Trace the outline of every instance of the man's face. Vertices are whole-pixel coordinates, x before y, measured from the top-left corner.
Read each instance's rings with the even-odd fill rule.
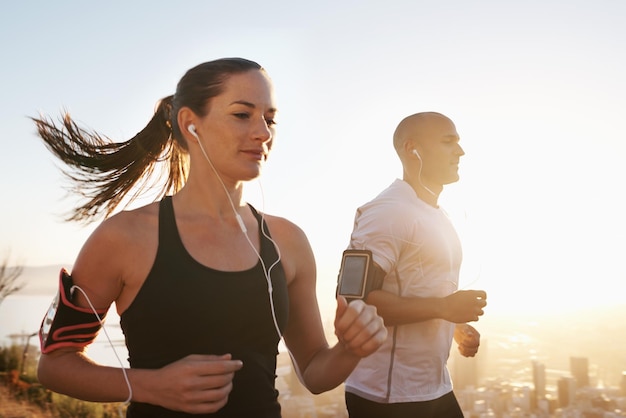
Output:
[[[422,165],[421,178],[427,182],[440,185],[444,185],[458,181],[459,177],[458,172],[460,157],[465,154],[459,143],[459,136],[453,122],[447,118],[442,116],[438,116],[432,118],[422,125],[416,147],[421,157]]]

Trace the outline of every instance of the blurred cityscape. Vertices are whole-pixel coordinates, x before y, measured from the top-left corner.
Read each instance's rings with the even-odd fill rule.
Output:
[[[555,315],[520,320],[518,316],[483,319],[475,325],[482,335],[480,353],[474,358],[462,358],[453,345],[448,365],[454,382],[456,395],[467,418],[603,418],[626,417],[626,308],[618,307],[599,312]],[[347,418],[343,386],[322,395],[311,395],[299,382],[292,368],[288,354],[280,354],[277,384],[285,418]],[[332,330],[332,324],[325,324],[326,329]]]
[[[530,302],[527,311],[507,314],[489,311],[474,325],[481,334],[481,345],[478,355],[473,358],[462,358],[453,345],[448,364],[455,387],[455,392],[467,418],[603,418],[626,417],[626,305],[589,309],[581,308],[574,312],[563,311],[549,314],[533,314],[536,308]],[[48,279],[58,274],[59,265],[24,272],[29,286],[22,291],[23,297],[5,300],[0,310],[0,338],[5,337],[4,341],[23,346],[34,343],[32,339],[56,289],[56,283]],[[287,353],[282,351],[278,359],[276,387],[279,391],[284,418],[347,418],[343,386],[319,395],[312,395],[300,384]],[[331,344],[336,340],[333,334],[334,300],[321,308],[327,338]],[[121,354],[124,349],[122,335],[115,312],[109,312],[108,327]],[[94,344],[90,353],[96,355],[100,351],[110,358],[112,350],[103,338],[101,344]],[[558,312],[558,299],[551,311]],[[14,338],[5,339],[10,333]]]

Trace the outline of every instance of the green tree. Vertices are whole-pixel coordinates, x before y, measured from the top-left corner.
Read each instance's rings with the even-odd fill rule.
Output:
[[[23,266],[19,265],[11,267],[9,265],[10,258],[8,252],[0,266],[0,305],[6,297],[18,291],[24,287],[24,283],[18,283],[18,279],[23,272]]]

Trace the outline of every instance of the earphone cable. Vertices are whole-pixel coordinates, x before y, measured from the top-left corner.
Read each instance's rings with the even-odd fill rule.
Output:
[[[107,340],[117,360],[120,365],[124,378],[128,388],[129,393],[128,398],[122,403],[126,406],[131,402],[133,394],[132,388],[128,376],[126,369],[123,364],[118,354],[106,329],[104,322],[101,318],[97,312],[90,299],[84,290],[77,285],[73,285],[70,289],[71,294],[75,288],[76,289],[79,290],[85,298],[91,309],[95,315],[99,322],[101,326]],[[120,416],[122,416],[122,413],[120,409]]]

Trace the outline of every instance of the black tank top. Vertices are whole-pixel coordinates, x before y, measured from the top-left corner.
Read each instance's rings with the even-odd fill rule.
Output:
[[[162,367],[191,354],[232,354],[233,358],[242,360],[244,367],[235,373],[232,390],[227,405],[216,414],[206,415],[193,415],[171,411],[152,405],[133,402],[128,408],[127,417],[137,418],[150,417],[198,417],[207,416],[230,417],[280,417],[280,406],[277,401],[278,393],[275,387],[276,356],[279,339],[272,317],[267,282],[261,263],[246,271],[230,272],[220,271],[204,266],[191,257],[184,247],[176,225],[171,196],[166,196],[159,204],[159,240],[156,259],[150,272],[132,304],[121,316],[121,327],[124,333],[131,367],[153,369]],[[271,269],[274,307],[281,332],[286,327],[288,316],[288,295],[284,271],[280,263]],[[267,269],[279,258],[276,249],[269,239],[261,234],[261,256]],[[254,208],[249,206],[261,227],[269,234],[267,226]]]

